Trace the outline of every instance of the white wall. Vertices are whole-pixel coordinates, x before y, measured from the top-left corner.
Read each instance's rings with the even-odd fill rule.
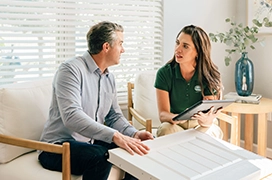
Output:
[[[272,99],[272,80],[271,76],[272,68],[272,31],[271,29],[271,34],[259,34],[258,37],[260,39],[264,39],[264,42],[265,46],[261,46],[259,42],[255,45],[256,49],[254,50],[249,50],[248,57],[253,61],[254,65],[254,71],[255,75],[254,82],[254,92],[262,94],[264,97]],[[246,23],[247,20],[245,15],[247,12],[246,8],[247,4],[246,0],[241,0],[237,2],[237,6],[239,7],[239,11],[237,11],[237,18],[238,18],[240,22]],[[267,144],[269,148],[272,148],[272,122],[268,120],[268,131]],[[254,131],[257,132],[257,125],[255,121],[255,124]],[[254,136],[254,142],[257,142],[257,136]]]
[[[177,34],[185,25],[193,24],[201,27],[208,33],[212,32],[214,33],[228,30],[228,25],[224,21],[227,17],[235,18],[240,22],[246,24],[247,13],[246,2],[248,0],[238,0],[240,1],[232,0],[192,0],[188,1],[184,0],[175,1],[171,0],[164,0],[164,62],[168,61],[173,56],[175,40]],[[272,36],[263,35],[259,38],[265,38],[265,48],[256,43],[256,51],[249,50],[249,58],[253,61],[255,70],[255,79],[254,92],[262,94],[265,97],[272,99],[272,80],[271,76],[272,68]],[[235,91],[234,78],[234,69],[235,59],[240,58],[239,53],[233,57],[233,61],[230,66],[224,66],[224,60],[225,52],[224,50],[226,46],[224,44],[216,43],[212,43],[212,58],[216,65],[218,66],[221,73],[223,83],[225,88],[224,93],[231,91]],[[268,121],[268,147],[272,148],[272,123]],[[256,135],[254,138],[256,143]]]
[[[218,31],[223,31],[227,28],[227,24],[223,22],[227,17],[231,17],[235,16],[236,12],[236,0],[204,0],[206,1],[195,0],[185,1],[187,0],[171,1],[165,1],[164,2],[164,60],[165,62],[172,58],[174,51],[175,39],[178,32],[185,26],[191,24],[196,25],[201,27],[208,33],[212,32],[215,33]],[[234,75],[232,72],[233,66],[234,68],[234,63],[227,67],[224,64],[224,59],[225,53],[224,49],[225,45],[217,43],[212,43],[212,58],[218,67],[221,72],[222,76],[222,80],[224,84],[226,93],[234,88]]]

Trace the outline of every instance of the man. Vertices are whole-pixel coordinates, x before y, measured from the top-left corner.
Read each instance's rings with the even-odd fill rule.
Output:
[[[108,150],[118,146],[126,150],[132,155],[135,153],[143,155],[148,153],[149,148],[140,141],[154,138],[149,132],[137,131],[134,127],[130,125],[123,115],[117,101],[116,90],[114,76],[108,71],[108,67],[119,63],[121,54],[124,52],[123,43],[123,30],[122,26],[115,23],[107,22],[100,22],[92,27],[87,34],[88,51],[83,54],[83,56],[73,58],[62,63],[55,75],[53,82],[53,95],[49,114],[49,118],[45,125],[41,138],[41,141],[52,143],[61,144],[64,142],[69,142],[71,151],[71,170],[72,174],[83,175],[83,180],[95,179],[100,180],[107,179],[110,171],[111,165],[107,160],[108,156]],[[39,156],[39,161],[44,168],[52,170],[61,171],[61,155],[45,152],[41,152]]]

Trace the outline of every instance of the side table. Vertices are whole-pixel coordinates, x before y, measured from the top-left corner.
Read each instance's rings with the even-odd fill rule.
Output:
[[[254,118],[254,114],[257,114],[258,116],[257,144],[258,146],[257,152],[259,155],[266,156],[267,140],[267,123],[266,114],[272,112],[272,100],[267,98],[262,97],[259,104],[234,103],[231,104],[222,110],[224,111],[222,112],[229,113],[233,116],[236,116],[238,120],[238,145],[239,147],[240,143],[241,121],[241,115],[244,114],[245,116],[245,134],[244,132],[245,143],[244,148],[250,151],[253,151],[253,132]],[[221,121],[220,126],[224,134],[228,134],[228,130],[226,122],[222,122]],[[229,136],[224,136],[225,140]]]

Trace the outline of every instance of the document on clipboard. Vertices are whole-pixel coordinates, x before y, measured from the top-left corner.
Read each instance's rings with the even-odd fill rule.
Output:
[[[179,114],[173,118],[174,121],[185,120],[189,120],[195,114],[202,111],[203,112],[205,113],[209,111],[211,107],[214,107],[215,111],[215,112],[220,109],[222,109],[230,104],[235,102],[235,100],[233,99],[228,99],[226,100],[202,100],[196,103]]]

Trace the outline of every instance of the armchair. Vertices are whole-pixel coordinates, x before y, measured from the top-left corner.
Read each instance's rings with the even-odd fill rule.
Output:
[[[141,130],[146,129],[144,130],[151,132],[156,137],[156,131],[160,124],[160,122],[158,114],[157,105],[156,92],[154,86],[156,71],[145,71],[138,74],[137,75],[134,83],[128,82],[127,86],[128,94],[128,120],[133,122],[132,123],[137,129]],[[219,124],[221,120],[222,121],[226,122],[231,126],[230,131],[230,143],[237,145],[238,139],[237,131],[238,133],[237,124],[237,118],[228,115],[221,112],[217,117],[219,120]],[[226,137],[223,139],[229,139]]]
[[[137,74],[136,78],[134,83],[128,82],[127,86],[128,94],[128,120],[132,122],[133,126],[140,130],[145,129],[145,130],[151,132],[155,137],[156,135],[156,131],[159,126],[161,123],[158,116],[157,104],[156,95],[155,89],[153,85],[154,85],[156,71],[144,71],[144,72]]]

